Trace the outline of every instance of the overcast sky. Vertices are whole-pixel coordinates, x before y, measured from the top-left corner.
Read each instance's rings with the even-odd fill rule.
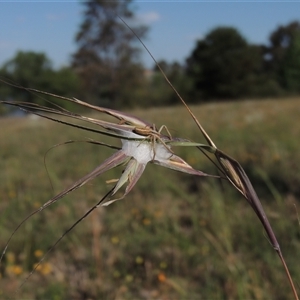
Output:
[[[269,35],[279,25],[285,25],[294,20],[300,20],[300,1],[241,1],[134,1],[135,11],[138,18],[150,28],[148,38],[144,41],[157,60],[164,59],[170,62],[175,60],[183,63],[191,52],[197,39],[204,37],[209,31],[217,26],[232,26],[238,29],[247,40],[252,43],[267,43]],[[73,40],[82,20],[83,5],[78,1],[0,1],[0,18],[1,22],[0,39],[0,65],[14,56],[17,50],[45,52],[56,68],[67,64],[70,60],[70,55],[76,51],[76,45]],[[145,52],[142,57],[144,64],[148,67],[152,67],[153,62]]]

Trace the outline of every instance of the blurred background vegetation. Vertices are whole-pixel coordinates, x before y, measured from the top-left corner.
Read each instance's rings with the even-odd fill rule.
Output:
[[[105,208],[99,208],[77,226],[46,258],[38,269],[15,296],[13,293],[44,254],[67,229],[106,193],[111,186],[105,181],[120,177],[122,167],[104,174],[27,221],[19,230],[10,243],[1,268],[0,298],[21,299],[249,299],[292,299],[290,288],[279,260],[268,240],[258,219],[244,198],[228,184],[215,179],[199,178],[173,171],[150,164],[134,189],[125,199]],[[299,202],[300,188],[299,146],[300,124],[295,121],[300,114],[299,98],[289,99],[215,103],[196,105],[191,107],[219,147],[237,159],[246,170],[260,198],[279,241],[296,285],[300,280],[299,264],[300,254]],[[85,143],[76,143],[57,147],[44,156],[51,146],[71,140],[80,140],[91,138],[119,145],[118,141],[35,118],[11,118],[1,118],[0,146],[0,212],[0,249],[2,250],[10,235],[23,218],[58,193],[93,169],[111,155],[113,150]],[[186,137],[201,142],[199,132],[184,108],[178,107],[144,109],[129,111],[137,116],[155,122],[158,126],[166,123],[173,136]],[[194,167],[211,174],[216,174],[216,169],[198,150],[174,147],[174,151]],[[99,119],[99,113],[91,116]],[[44,157],[49,176],[45,169]]]
[[[63,299],[291,299],[292,295],[280,262],[268,241],[258,220],[245,200],[227,184],[213,179],[200,179],[150,165],[133,191],[127,198],[104,209],[100,208],[88,217],[53,250],[16,296],[12,294],[48,249],[76,220],[110,188],[104,181],[118,177],[123,169],[112,170],[26,222],[12,240],[0,269],[0,298]],[[255,187],[277,236],[296,284],[300,282],[299,263],[300,232],[298,210],[300,191],[299,117],[300,109],[300,23],[295,21],[274,29],[267,45],[250,45],[236,28],[220,27],[211,30],[197,43],[184,64],[159,62],[167,75],[212,137],[218,147],[238,160],[245,169]],[[165,124],[174,136],[201,141],[199,132],[184,109],[177,106],[178,100],[155,66],[147,71],[139,60],[140,44],[135,37],[116,16],[115,12],[125,19],[140,37],[146,37],[147,28],[136,25],[129,1],[84,2],[85,13],[76,37],[78,49],[73,55],[70,66],[55,70],[46,54],[21,51],[1,67],[0,77],[25,87],[30,87],[80,99],[97,105],[126,110],[159,126]],[[51,146],[69,140],[100,139],[99,136],[54,124],[44,120],[11,117],[0,119],[1,128],[0,135],[0,198],[0,250],[4,246],[10,235],[24,217],[107,158],[111,150],[84,143],[76,143],[57,147],[46,155],[48,175],[44,166],[45,153]],[[32,102],[49,106],[45,98],[0,84],[0,99]],[[215,167],[195,149],[173,149],[196,168],[208,173],[216,173]],[[68,109],[68,103],[54,99],[58,104]],[[10,113],[6,107],[0,106],[0,113]]]
[[[27,52],[21,51],[0,67],[0,76],[24,86],[50,91],[65,96],[73,96],[100,106],[121,108],[130,107],[168,106],[178,104],[178,100],[172,91],[166,84],[156,66],[149,70],[144,68],[139,57],[142,46],[135,36],[116,15],[116,13],[124,19],[141,39],[146,37],[148,28],[137,24],[131,1],[117,1],[111,2],[93,1],[82,3],[85,8],[82,22],[76,35],[77,51],[73,53],[70,65],[59,69],[53,69],[50,61],[45,53]],[[249,44],[236,27],[218,27],[211,30],[201,39],[197,41],[185,63],[160,61],[161,65],[169,78],[183,97],[190,103],[200,103],[218,100],[239,100],[247,98],[263,98],[296,95],[300,93],[300,23],[296,20],[288,24],[274,28],[266,45]],[[0,97],[36,102],[37,98],[32,95],[25,95],[20,90],[0,85]]]

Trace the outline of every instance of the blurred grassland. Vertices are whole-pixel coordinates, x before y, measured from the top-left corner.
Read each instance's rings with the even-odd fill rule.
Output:
[[[125,199],[106,208],[99,208],[77,226],[46,258],[16,296],[13,292],[55,241],[111,187],[104,181],[120,177],[121,168],[111,171],[69,195],[27,221],[12,239],[0,270],[0,297],[36,299],[290,299],[292,295],[279,260],[268,241],[258,220],[245,200],[228,184],[212,178],[199,178],[165,169],[158,166],[149,165],[138,184]],[[219,148],[239,161],[246,170],[256,189],[277,236],[296,285],[300,282],[299,262],[300,258],[300,229],[298,220],[300,191],[300,159],[299,148],[300,126],[300,98],[274,100],[262,100],[212,104],[190,107]],[[0,199],[0,246],[1,252],[9,236],[22,219],[53,196],[98,165],[114,151],[104,147],[83,143],[77,143],[59,146],[48,152],[46,159],[49,178],[44,165],[45,153],[54,145],[70,140],[80,140],[92,138],[120,146],[119,141],[50,122],[39,118],[0,118]],[[130,112],[159,126],[166,125],[173,136],[191,139],[198,142],[205,142],[185,109],[179,107],[139,110]],[[216,168],[196,149],[179,147],[173,150],[196,168],[208,173],[217,174]],[[104,118],[99,114],[93,114],[94,118]]]

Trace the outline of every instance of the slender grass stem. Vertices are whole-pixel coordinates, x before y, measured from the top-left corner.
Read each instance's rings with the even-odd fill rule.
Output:
[[[291,276],[288,268],[282,253],[280,249],[276,250],[277,253],[280,258],[281,261],[284,268],[290,284],[295,298],[297,300],[299,300],[297,292],[295,287]]]

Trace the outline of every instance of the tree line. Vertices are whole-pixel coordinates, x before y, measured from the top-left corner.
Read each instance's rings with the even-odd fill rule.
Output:
[[[76,35],[77,51],[72,55],[70,66],[54,69],[45,53],[19,51],[14,57],[0,67],[0,77],[25,87],[32,87],[64,96],[75,97],[96,105],[110,107],[141,107],[178,104],[178,100],[155,65],[152,70],[145,70],[140,59],[141,45],[133,32],[141,38],[146,38],[148,27],[136,25],[132,0],[124,1],[92,1],[84,2],[83,20]],[[183,97],[189,102],[198,103],[206,101],[249,98],[276,97],[290,95],[298,95],[300,91],[300,23],[296,21],[276,28],[271,34],[267,45],[250,44],[235,27],[218,27],[213,29],[197,42],[184,63],[160,61],[159,63],[172,83]],[[48,106],[46,99],[0,84],[0,98],[33,102]],[[126,26],[118,16],[122,17],[131,27],[132,31]]]

